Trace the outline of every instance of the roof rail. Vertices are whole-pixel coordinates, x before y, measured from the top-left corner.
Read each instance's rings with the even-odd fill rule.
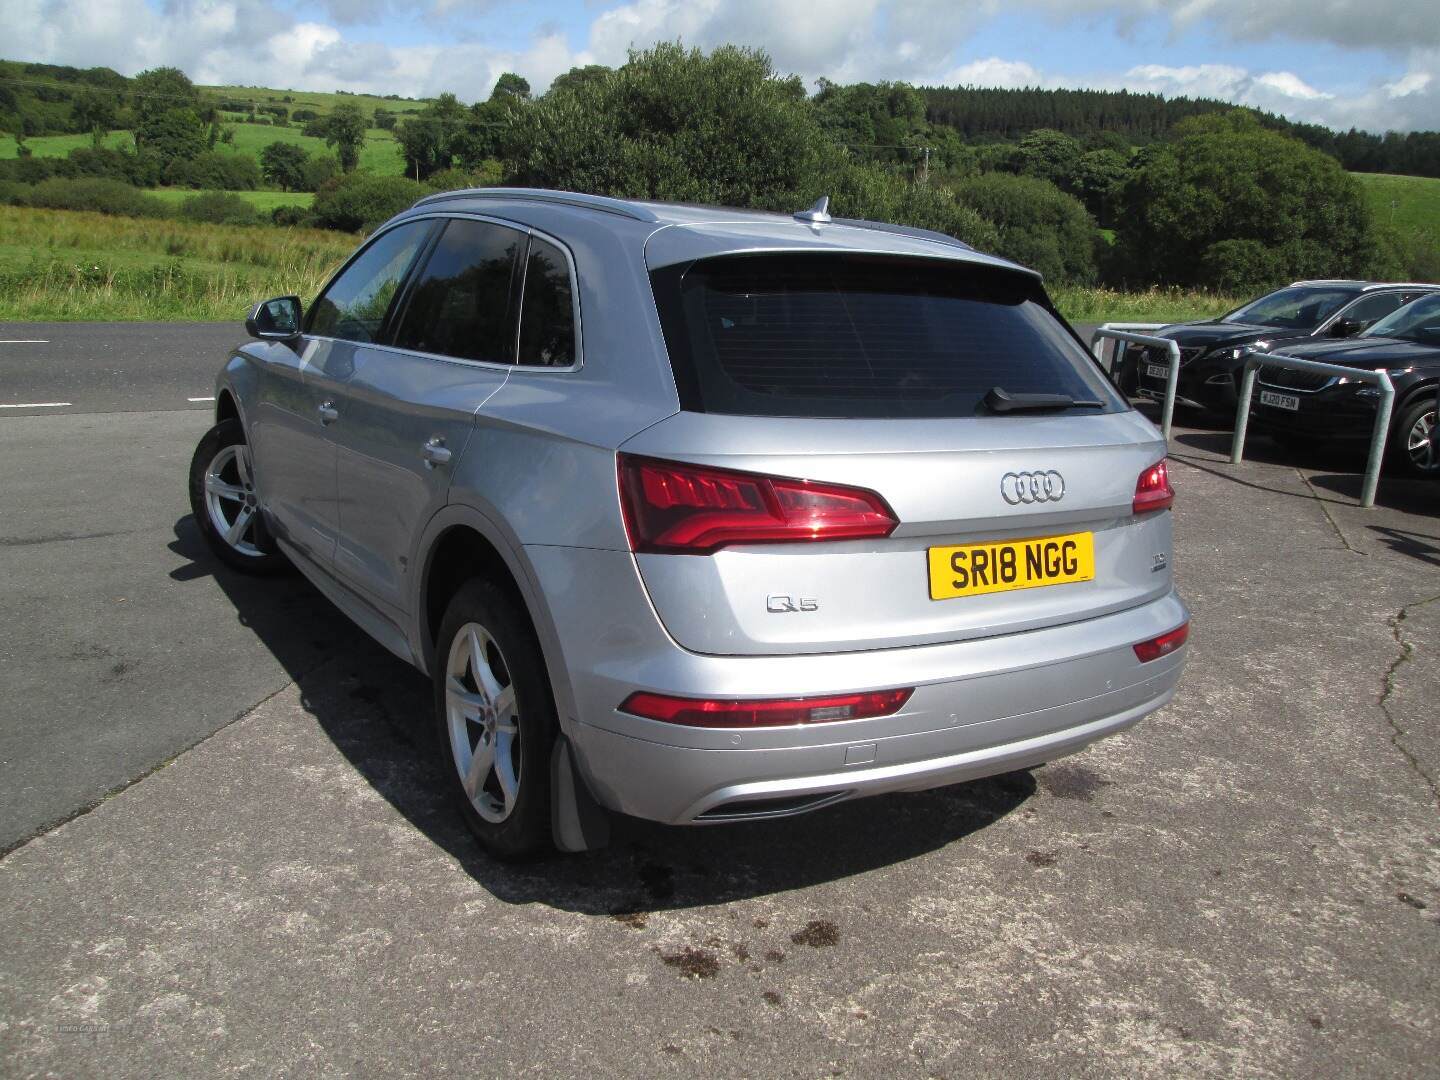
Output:
[[[974,251],[973,246],[947,234],[928,229],[863,219],[856,219],[836,217],[832,219],[834,224],[878,231],[936,242],[968,251]]]
[[[1364,291],[1375,289],[1388,288],[1415,288],[1440,290],[1440,284],[1419,282],[1385,282],[1381,283],[1373,283],[1366,286]]]
[[[1306,279],[1292,282],[1290,287],[1334,285],[1360,285],[1364,287],[1369,287],[1375,283],[1360,279]]]
[[[491,187],[467,189],[438,193],[420,199],[413,205],[417,207],[441,201],[459,199],[527,201],[553,203],[609,213],[648,223],[657,223],[660,219],[652,212],[632,202],[608,197],[573,192],[545,189]]]

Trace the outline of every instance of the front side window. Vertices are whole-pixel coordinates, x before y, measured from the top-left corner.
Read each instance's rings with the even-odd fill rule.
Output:
[[[528,366],[568,367],[575,361],[575,328],[571,281],[568,263],[563,254],[556,246],[535,236],[531,243],[525,280],[520,326],[519,363]]]
[[[428,236],[432,225],[428,220],[399,225],[378,237],[333,281],[311,310],[307,333],[362,343],[376,342],[381,334],[386,315],[413,260]]]
[[[824,417],[957,417],[989,414],[982,403],[992,388],[1013,394],[1065,395],[1092,410],[1120,411],[1126,408],[1085,351],[1046,306],[1039,284],[1024,275],[947,261],[829,254],[721,256],[652,275],[667,345],[684,409],[740,415]]]
[[[1267,295],[1224,316],[1221,321],[1228,323],[1257,325],[1300,330],[1312,330],[1355,296],[1355,290],[1307,286],[1297,286],[1283,289]]]
[[[1399,309],[1370,327],[1362,336],[1367,337],[1382,337],[1416,342],[1421,344],[1440,347],[1440,295],[1432,294],[1423,297]]]
[[[396,347],[463,359],[513,364],[514,336],[510,299],[516,265],[526,239],[520,231],[492,223],[456,218],[445,223],[444,231],[417,277],[392,342]]]
[[[1370,295],[1356,302],[1342,312],[1341,318],[1357,324],[1362,328],[1366,327],[1396,310],[1402,302],[1402,294],[1394,292]]]

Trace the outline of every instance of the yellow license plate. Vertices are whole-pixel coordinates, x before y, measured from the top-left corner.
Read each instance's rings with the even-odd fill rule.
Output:
[[[1094,576],[1093,533],[1079,533],[1021,540],[929,548],[928,557],[931,599],[936,600],[1091,580]]]

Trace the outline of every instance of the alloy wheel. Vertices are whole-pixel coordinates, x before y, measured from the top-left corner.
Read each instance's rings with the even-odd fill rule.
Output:
[[[1431,440],[1431,433],[1436,421],[1436,412],[1423,412],[1416,420],[1407,433],[1406,442],[1407,450],[1415,467],[1422,471],[1434,471],[1440,464],[1436,459],[1436,453]]]
[[[211,525],[230,548],[241,555],[259,558],[265,555],[256,544],[256,516],[258,512],[247,447],[241,442],[222,448],[210,462],[204,477],[205,503]]]
[[[465,792],[477,813],[486,821],[499,824],[512,814],[520,790],[523,760],[516,695],[507,664],[493,636],[479,623],[466,623],[452,640],[445,672],[445,691],[447,722],[453,758]]]

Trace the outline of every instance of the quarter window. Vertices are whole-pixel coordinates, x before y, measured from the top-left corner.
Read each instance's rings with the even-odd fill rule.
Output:
[[[556,246],[538,237],[533,237],[529,252],[520,324],[519,363],[528,366],[564,367],[573,364],[575,352],[574,309],[568,261]]]
[[[514,349],[514,324],[510,318],[510,298],[515,269],[526,236],[518,231],[490,223],[455,218],[446,223],[445,230],[416,279],[393,342],[396,347],[464,359],[512,364]]]
[[[400,225],[378,237],[337,277],[311,310],[307,333],[362,343],[378,341],[388,311],[411,264],[430,231],[432,223],[425,221]]]

